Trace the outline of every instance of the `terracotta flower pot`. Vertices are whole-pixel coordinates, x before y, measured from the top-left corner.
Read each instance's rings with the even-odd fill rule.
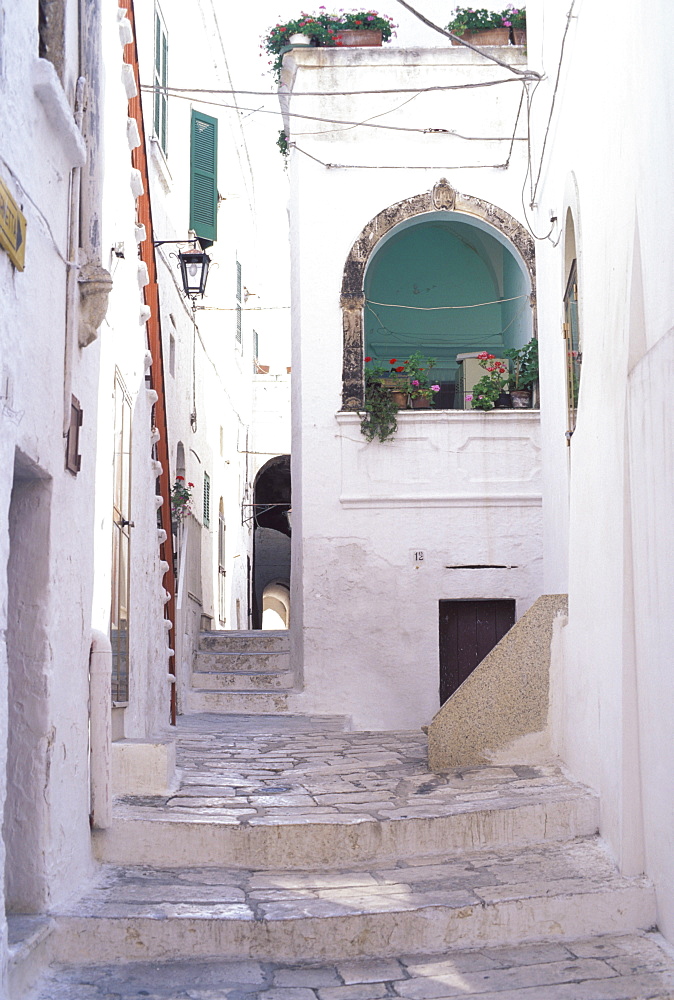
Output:
[[[527,37],[526,29],[520,29],[512,28],[512,45],[522,46],[526,45],[526,41]]]
[[[431,409],[431,399],[424,397],[418,397],[412,399],[412,407],[416,409]]]
[[[367,29],[345,29],[334,35],[336,47],[382,47],[382,32],[379,30]]]
[[[514,408],[531,408],[532,400],[532,394],[530,390],[511,390],[510,394],[512,406]]]
[[[407,408],[408,398],[407,392],[398,390],[391,390],[391,394],[394,402],[398,407],[400,409]]]
[[[499,46],[506,46],[509,44],[510,32],[510,28],[504,27],[475,32],[465,32],[459,37],[473,45],[482,46],[492,45]],[[460,45],[461,43],[452,39],[451,41],[452,45]]]

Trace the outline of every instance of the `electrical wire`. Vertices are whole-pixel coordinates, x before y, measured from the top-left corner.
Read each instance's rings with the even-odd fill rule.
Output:
[[[64,254],[59,246],[48,219],[35,201],[26,189],[16,173],[7,161],[0,154],[0,161],[8,172],[19,189],[23,197],[29,202],[36,212],[40,221],[44,227],[57,254],[64,264],[69,268],[79,269],[80,265],[78,262],[69,260],[66,254]]]
[[[483,49],[468,42],[459,36],[442,28],[431,21],[404,0],[397,0],[397,2],[429,27],[443,35],[465,46],[480,55],[480,56],[493,62],[512,73],[523,79],[540,79],[540,75],[532,71],[525,71],[519,70],[502,61],[488,53]]]
[[[562,40],[558,65],[547,125],[542,146],[538,171],[535,183],[532,191],[530,207],[533,207],[540,180],[550,127],[554,111],[557,94],[560,80],[565,48],[567,37],[570,27],[576,0],[572,0],[571,6],[567,15],[567,21]]]
[[[426,311],[456,310],[463,309],[472,309],[485,306],[500,305],[504,303],[518,300],[529,297],[528,293],[520,295],[497,300],[466,305],[457,305],[430,307],[415,306],[390,303],[379,302],[375,300],[366,299],[366,304],[411,310]]]
[[[308,96],[317,97],[342,97],[387,94],[410,93],[424,93],[438,91],[448,91],[489,87],[512,83],[520,83],[520,79],[512,78],[448,85],[435,85],[427,87],[394,88],[382,89],[372,89],[348,91],[265,91],[183,87],[174,87],[145,84],[140,85],[141,91],[166,93],[170,96],[179,96],[183,94],[213,94],[277,97],[279,93],[283,96],[302,97]]]
[[[288,147],[294,149],[328,169],[347,169],[370,170],[384,169],[389,170],[414,170],[437,171],[480,169],[505,169],[509,166],[507,162],[496,164],[472,164],[452,165],[444,164],[439,166],[426,164],[422,165],[358,164],[347,164],[327,162],[322,160],[298,146],[295,142],[289,142]]]
[[[302,114],[289,111],[287,117],[340,125],[357,126],[423,134],[436,134],[447,135],[469,141],[498,142],[510,142],[512,137],[482,137],[466,136],[451,130],[440,128],[417,128],[401,126],[397,126],[366,122],[355,122]],[[280,110],[258,109],[247,108],[216,101],[200,100],[200,103],[221,107],[237,111],[249,111],[266,114],[281,115]],[[175,94],[175,98],[189,100],[187,95]]]

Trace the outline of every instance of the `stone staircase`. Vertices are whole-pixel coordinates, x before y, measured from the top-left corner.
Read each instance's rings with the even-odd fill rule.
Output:
[[[203,712],[270,714],[288,711],[288,693],[295,689],[295,675],[290,663],[289,632],[282,630],[270,631],[207,631],[200,634],[199,645],[194,657],[190,685],[186,695],[184,710],[187,714]]]
[[[51,958],[55,966],[38,992],[39,1000],[130,1000],[140,995],[160,1000],[222,1000],[229,995],[257,1000],[430,1000],[437,997],[478,996],[486,1000],[638,1000],[673,996],[674,966],[647,932],[655,922],[654,894],[645,879],[621,877],[597,838],[598,802],[589,790],[567,779],[555,764],[461,768],[434,775],[426,769],[426,738],[420,733],[345,733],[342,719],[192,715],[179,720],[178,761],[182,773],[179,791],[168,797],[128,797],[116,803],[113,827],[94,836],[100,867],[95,883],[84,896],[52,915]]]

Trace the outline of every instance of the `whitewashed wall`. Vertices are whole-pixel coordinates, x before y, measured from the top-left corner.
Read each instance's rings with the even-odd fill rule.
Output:
[[[537,414],[403,413],[396,438],[386,443],[365,443],[355,415],[341,415],[342,317],[339,302],[342,274],[349,251],[365,225],[384,208],[429,189],[445,175],[456,190],[489,201],[520,219],[524,161],[521,145],[516,143],[510,170],[471,167],[505,161],[500,144],[461,141],[454,136],[347,128],[295,121],[292,127],[291,245],[293,260],[293,578],[291,639],[295,656],[303,664],[304,692],[295,700],[298,708],[351,715],[355,727],[413,728],[429,721],[438,706],[438,603],[439,599],[515,598],[519,616],[542,591],[540,469]],[[285,85],[297,91],[338,91],[469,82],[507,77],[508,71],[487,65],[459,49],[399,50],[383,49],[300,49],[285,58]],[[521,87],[508,84],[481,94],[426,95],[377,121],[397,125],[451,128],[472,136],[513,135]],[[290,98],[291,111],[357,122],[395,108],[402,98],[390,95],[347,98]],[[508,565],[510,570],[447,570],[459,563]],[[325,163],[373,165],[378,169],[327,168],[304,154],[308,153]],[[498,49],[499,55],[523,65],[520,54]],[[413,552],[425,552],[424,566],[415,564]],[[432,163],[434,169],[394,169]]]
[[[198,300],[195,314],[181,291],[174,244],[157,249],[172,481],[177,473],[177,445],[183,443],[186,481],[193,482],[193,515],[189,520],[189,566],[201,566],[199,587],[185,578],[177,624],[179,691],[184,692],[199,628],[206,622],[213,628],[246,628],[248,597],[247,558],[251,550],[251,529],[242,519],[242,505],[250,497],[253,357],[253,317],[244,310],[241,343],[236,340],[236,261],[241,262],[243,286],[255,290],[255,246],[254,189],[238,114],[225,108],[170,96],[168,116],[168,151],[165,156],[153,134],[152,94],[144,95],[155,239],[168,240],[187,239],[189,224],[190,116],[193,106],[218,119],[218,188],[221,199],[218,211],[218,240],[208,251],[212,259],[205,298]],[[208,3],[197,3],[193,17],[186,18],[183,3],[166,0],[160,4],[167,30],[169,86],[231,87],[226,63],[228,36],[215,22],[213,8]],[[154,55],[154,10],[150,4],[137,7],[137,18],[142,80],[150,80]],[[218,516],[221,497],[227,529],[226,619],[220,621],[218,591]],[[205,471],[210,477],[210,525],[204,525],[203,488]],[[174,339],[175,365],[170,371],[170,339]]]
[[[23,5],[0,14],[0,134],[0,175],[27,218],[26,270],[16,272],[4,250],[0,250],[0,366],[3,388],[0,403],[0,453],[3,472],[0,485],[0,807],[8,809],[0,853],[0,870],[11,867],[12,877],[0,891],[0,993],[5,996],[7,951],[5,908],[40,913],[56,903],[91,872],[87,763],[88,743],[88,665],[93,568],[91,558],[94,518],[95,427],[98,345],[77,349],[77,324],[66,333],[69,187],[73,170],[84,164],[84,145],[72,119],[78,67],[76,7],[69,3],[63,84],[50,64],[38,59],[37,5]],[[64,362],[67,338],[72,348],[72,390],[85,409],[81,440],[82,467],[77,477],[64,469]],[[8,753],[8,722],[12,733]]]
[[[666,2],[613,5],[610,18],[598,0],[574,6],[536,200],[535,227],[543,235],[551,212],[563,223],[570,208],[575,221],[578,253],[580,318],[583,358],[577,427],[569,448],[565,448],[564,377],[560,324],[565,275],[565,239],[559,228],[539,248],[539,311],[544,395],[550,406],[542,421],[546,523],[546,589],[564,590],[568,573],[569,621],[555,649],[552,705],[554,744],[575,775],[601,792],[601,832],[627,873],[645,871],[656,882],[659,928],[671,941],[674,937],[674,857],[671,848],[674,802],[668,764],[674,755],[670,707],[674,698],[669,620],[674,589],[670,508],[674,475],[668,401],[673,365],[674,298],[670,279],[674,209],[671,170],[674,136],[670,117],[662,112],[662,95],[671,91],[674,71],[666,38],[674,13]],[[537,0],[530,5],[529,55],[533,67],[547,73],[534,106],[534,164],[540,163],[569,4]],[[625,23],[639,23],[641,17],[658,31],[648,37],[624,31]]]

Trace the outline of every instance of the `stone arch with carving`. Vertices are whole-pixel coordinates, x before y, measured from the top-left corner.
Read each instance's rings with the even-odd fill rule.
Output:
[[[444,177],[431,190],[404,200],[386,208],[369,222],[351,248],[344,268],[340,300],[343,320],[343,375],[342,409],[349,411],[362,410],[364,393],[363,378],[364,296],[364,277],[368,262],[379,241],[396,226],[411,218],[444,210],[457,212],[484,221],[502,233],[513,246],[525,265],[531,281],[531,306],[535,311],[536,293],[535,256],[534,240],[522,224],[501,208],[481,199],[456,192]]]

